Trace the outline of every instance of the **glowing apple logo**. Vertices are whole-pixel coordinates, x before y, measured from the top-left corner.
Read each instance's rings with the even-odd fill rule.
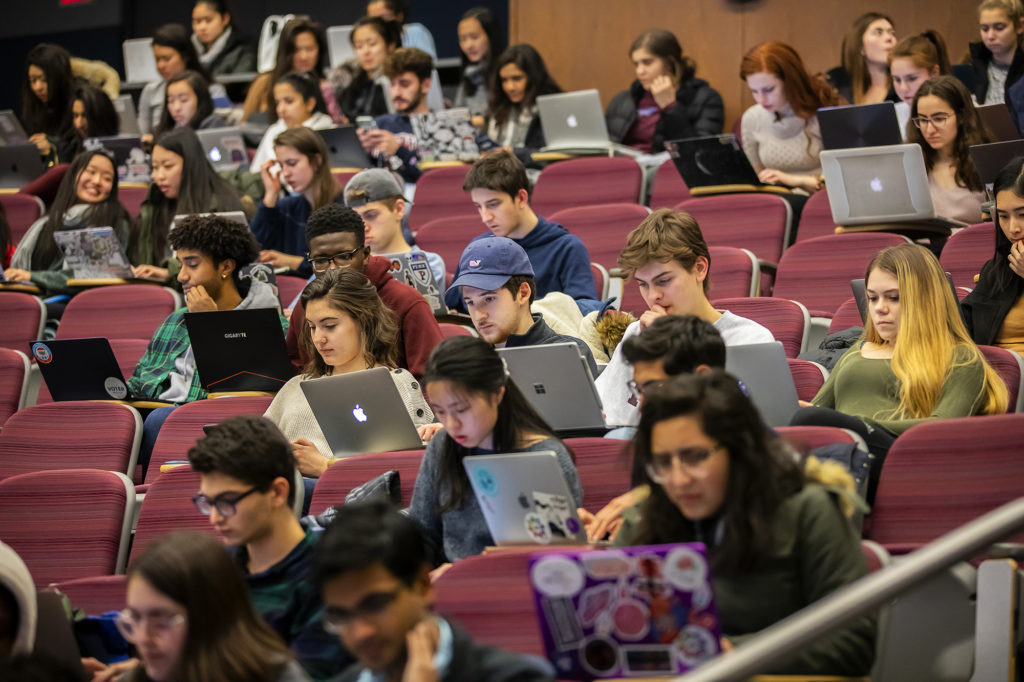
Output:
[[[352,411],[353,417],[359,422],[366,422],[368,418],[363,409],[357,403]]]
[[[883,185],[881,180],[877,177],[876,177],[870,181],[870,187],[874,192],[879,193],[883,191]]]
[[[578,127],[578,118],[574,115],[570,114],[567,119],[567,123],[570,128],[574,128]]]
[[[210,148],[209,156],[211,160],[215,163],[220,162],[222,158],[221,153],[217,147]]]

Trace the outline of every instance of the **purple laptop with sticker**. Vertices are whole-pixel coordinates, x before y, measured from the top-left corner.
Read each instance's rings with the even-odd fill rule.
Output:
[[[705,545],[693,543],[537,554],[529,558],[529,576],[546,652],[561,679],[591,680],[596,678],[661,676],[685,673],[720,652],[721,633],[712,593]]]

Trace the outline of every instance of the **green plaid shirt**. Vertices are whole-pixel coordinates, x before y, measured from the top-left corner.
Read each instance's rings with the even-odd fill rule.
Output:
[[[191,345],[183,314],[189,311],[186,306],[170,314],[159,327],[152,338],[145,353],[138,363],[131,378],[127,381],[130,394],[137,399],[157,400],[161,394],[169,388],[171,374],[177,371],[175,364],[177,359],[187,351]],[[193,375],[186,402],[207,398],[207,392],[201,385],[197,371]],[[283,331],[287,332],[288,322],[284,315],[279,315]]]

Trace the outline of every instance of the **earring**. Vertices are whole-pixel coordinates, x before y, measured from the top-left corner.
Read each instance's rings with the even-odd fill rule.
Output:
[[[227,278],[227,274],[226,273],[222,273],[221,277],[223,278],[221,279],[225,279]]]

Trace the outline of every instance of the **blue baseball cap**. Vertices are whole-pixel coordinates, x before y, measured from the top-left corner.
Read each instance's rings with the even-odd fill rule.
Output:
[[[525,251],[514,240],[504,237],[489,236],[472,241],[463,252],[459,264],[459,274],[447,291],[463,286],[468,286],[488,291],[499,289],[514,275],[525,275],[534,276],[534,270]]]

